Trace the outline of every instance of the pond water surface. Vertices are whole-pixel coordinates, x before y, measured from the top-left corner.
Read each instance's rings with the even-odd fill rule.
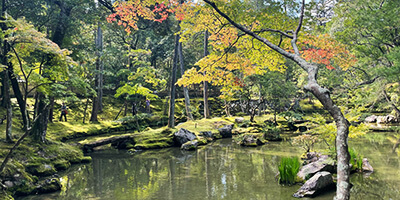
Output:
[[[119,200],[129,199],[152,200],[181,200],[222,199],[233,200],[284,199],[296,199],[291,196],[300,186],[281,186],[276,182],[277,167],[282,156],[301,156],[301,148],[293,146],[288,142],[274,142],[255,148],[247,148],[234,144],[231,139],[222,139],[202,147],[198,151],[188,152],[182,151],[178,148],[171,148],[156,150],[151,150],[130,154],[125,151],[103,151],[92,153],[93,163],[75,166],[66,172],[60,175],[63,183],[63,188],[61,192],[43,195],[30,196],[22,199],[92,199]],[[369,159],[376,172],[369,176],[355,173],[350,177],[353,185],[351,199],[373,200],[384,199],[400,199],[400,156],[392,152],[392,144],[387,139],[388,133],[371,133],[363,138],[350,142],[350,146]],[[312,199],[318,200],[333,199],[334,190]]]

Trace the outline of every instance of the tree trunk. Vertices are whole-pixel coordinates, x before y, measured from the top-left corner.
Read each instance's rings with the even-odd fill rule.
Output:
[[[10,99],[10,88],[8,76],[8,70],[5,70],[5,74],[3,83],[4,85],[4,92],[3,96],[5,104],[6,110],[7,110],[6,117],[7,121],[6,126],[6,142],[11,143],[13,142],[12,135],[12,107]]]
[[[86,116],[87,110],[89,103],[89,98],[87,98],[86,101],[83,116],[83,122],[82,123],[84,124],[86,120]]]
[[[53,123],[54,109],[54,101],[55,101],[54,97],[50,97],[49,110],[49,122]]]
[[[188,120],[193,120],[193,116],[190,107],[190,101],[189,92],[187,88],[188,87],[183,86],[183,90],[185,101],[185,106]],[[182,47],[182,43],[180,42],[179,41],[178,48],[178,52],[180,65],[181,73],[182,77],[184,74],[184,60]],[[179,38],[179,34],[177,37]]]
[[[383,93],[387,102],[388,102],[395,111],[398,117],[399,115],[400,117],[400,111],[397,107],[391,100],[387,94],[386,90],[384,89],[383,88]]]
[[[178,56],[177,52],[179,47],[179,35],[176,35],[175,38],[175,51],[172,68],[171,74],[170,93],[170,97],[169,114],[168,127],[170,128],[174,128],[175,126],[174,116],[175,100],[176,87],[175,82],[176,84],[176,74],[177,68]]]
[[[206,119],[210,117],[209,105],[208,102],[208,85],[207,81],[203,81],[203,92],[204,110],[204,118],[206,118]],[[205,58],[208,54],[208,30],[206,30],[204,34],[204,56]],[[203,73],[204,77],[206,74],[205,70]]]
[[[98,25],[96,41],[97,60],[96,61],[96,67],[99,71],[98,79],[98,89],[97,93],[99,112],[102,112],[103,110],[102,100],[103,94],[103,75],[104,67],[102,59],[103,43],[103,35],[102,30],[100,26],[100,22],[99,21]]]
[[[49,115],[49,104],[46,103],[47,98],[43,93],[39,93],[39,97],[38,109],[39,111],[37,119],[33,125],[32,124],[31,134],[32,138],[36,141],[40,143],[45,143],[46,141],[47,128]]]
[[[92,106],[93,106],[92,108],[91,117],[89,121],[94,122],[98,122],[98,117],[97,119],[98,111],[98,102],[97,104],[98,99],[97,97],[93,97],[93,101],[92,99],[93,103]]]

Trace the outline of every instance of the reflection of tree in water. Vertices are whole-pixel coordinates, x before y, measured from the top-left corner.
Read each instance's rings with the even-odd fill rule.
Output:
[[[371,175],[370,177],[366,177],[361,174],[354,174],[351,178],[351,182],[354,186],[351,190],[352,195],[352,199],[356,200],[379,199],[400,199],[400,189],[398,184],[398,180],[394,181],[383,180],[377,175]]]
[[[257,148],[246,148],[232,143],[232,139],[225,139],[216,141],[195,151],[182,151],[178,148],[173,148],[144,151],[139,153],[131,154],[120,152],[105,151],[93,154],[93,160],[91,164],[83,165],[73,168],[66,176],[62,175],[64,187],[60,197],[47,196],[51,199],[148,199],[165,200],[188,199],[192,200],[203,199],[227,199],[231,200],[242,199],[292,199],[291,195],[301,186],[279,186],[275,179],[279,162],[282,156],[296,156],[300,154],[298,148],[289,146],[287,142],[271,143]],[[400,158],[394,154],[390,154],[391,146],[381,142],[375,142],[353,144],[357,151],[368,158],[377,171],[368,178],[363,178],[359,174],[352,175],[352,183],[355,185],[352,190],[352,199],[400,199],[400,194],[398,186],[399,182]],[[316,200],[333,199],[334,192],[316,198]]]

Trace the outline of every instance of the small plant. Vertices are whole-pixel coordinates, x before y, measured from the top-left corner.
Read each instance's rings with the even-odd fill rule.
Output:
[[[300,164],[299,159],[296,157],[283,157],[280,162],[280,164],[278,168],[279,170],[279,183],[282,184],[291,185],[295,183],[296,183],[297,173],[299,172]]]
[[[315,143],[317,143],[319,141],[318,136],[314,135],[307,134],[304,134],[297,136],[293,138],[293,144],[298,145],[303,149],[304,149],[306,153],[307,153],[313,150]]]
[[[350,159],[350,163],[352,166],[352,170],[355,170],[362,171],[362,155],[358,154],[354,148],[353,149],[349,149]]]

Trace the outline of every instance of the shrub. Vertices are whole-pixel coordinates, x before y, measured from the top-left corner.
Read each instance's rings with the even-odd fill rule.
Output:
[[[283,157],[280,162],[280,166],[278,167],[279,171],[279,183],[282,184],[292,185],[292,184],[296,183],[297,173],[299,172],[300,164],[299,159],[296,157]]]

